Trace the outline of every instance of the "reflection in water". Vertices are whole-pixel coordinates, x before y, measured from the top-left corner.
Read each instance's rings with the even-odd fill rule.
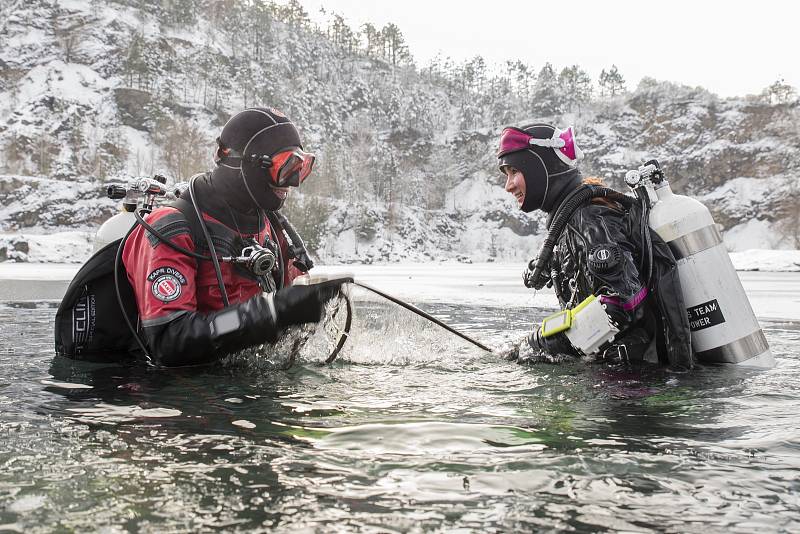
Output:
[[[135,366],[91,364],[52,357],[52,305],[0,306],[0,334],[4,351],[0,371],[0,531],[106,530],[175,531],[410,531],[443,530],[712,531],[797,530],[800,431],[795,423],[800,403],[800,360],[796,349],[800,328],[795,324],[764,325],[779,366],[765,373],[734,368],[703,368],[692,374],[674,374],[658,369],[625,370],[579,362],[557,365],[519,366],[478,351],[411,314],[374,302],[359,302],[352,339],[334,366],[320,366],[319,350],[311,344],[288,370],[282,351],[253,351],[212,367],[154,371]],[[521,336],[532,320],[526,310],[431,305],[438,317],[493,345]]]

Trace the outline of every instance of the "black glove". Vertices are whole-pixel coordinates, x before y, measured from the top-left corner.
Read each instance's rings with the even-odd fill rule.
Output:
[[[541,326],[536,326],[531,334],[527,337],[527,342],[530,347],[536,350],[545,350],[545,347],[542,341],[541,330]]]
[[[523,272],[523,283],[528,288],[539,290],[545,286],[552,287],[552,282],[549,276],[542,270],[536,277],[534,274],[535,268],[538,261],[538,257],[529,262],[526,268]]]
[[[309,285],[293,286],[279,290],[274,294],[273,299],[275,314],[275,322],[277,327],[281,328],[294,325],[321,321],[325,304],[330,300],[338,295],[344,283],[353,281],[349,278],[342,278]]]
[[[571,355],[575,356],[581,354],[572,345],[564,332],[560,332],[545,338],[541,332],[541,326],[536,326],[530,335],[527,340],[530,347],[536,350],[545,352],[552,355],[560,354]]]

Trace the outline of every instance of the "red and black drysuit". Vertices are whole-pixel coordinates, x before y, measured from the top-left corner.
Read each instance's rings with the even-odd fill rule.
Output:
[[[660,363],[687,369],[692,367],[691,337],[675,260],[668,247],[655,233],[649,230],[652,242],[652,274],[649,286],[642,268],[647,245],[642,242],[641,227],[642,213],[639,204],[627,209],[608,200],[577,208],[558,240],[549,264],[550,279],[562,309],[573,308],[591,295],[597,296],[615,326],[619,329],[609,353],[632,361],[657,358]],[[552,354],[579,354],[563,332],[543,339],[538,330],[531,336],[530,344]]]
[[[288,261],[287,242],[281,231],[272,227],[267,216],[235,217],[230,210],[213,216],[204,211],[203,216],[218,256],[237,256],[252,238],[263,246],[268,239],[279,245],[281,264],[270,280],[260,279],[242,267],[228,263],[220,263],[223,282],[230,304],[225,309],[212,261],[200,260],[177,251],[140,225],[136,227],[126,241],[122,257],[128,278],[133,288],[139,312],[141,331],[155,365],[180,366],[206,363],[247,347],[277,340],[281,328],[276,322],[275,310],[270,308],[270,301],[262,296],[263,291],[288,286],[301,272]],[[209,251],[203,238],[194,238],[191,226],[182,212],[173,207],[160,207],[144,219],[165,238],[182,248],[208,256]]]

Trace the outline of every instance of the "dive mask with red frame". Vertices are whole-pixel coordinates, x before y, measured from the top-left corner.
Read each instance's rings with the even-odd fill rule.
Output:
[[[255,167],[265,170],[270,179],[271,183],[274,187],[298,187],[311,173],[315,159],[315,155],[298,147],[290,147],[279,150],[273,155],[250,154],[243,156],[230,149],[224,156],[241,158],[243,162]]]

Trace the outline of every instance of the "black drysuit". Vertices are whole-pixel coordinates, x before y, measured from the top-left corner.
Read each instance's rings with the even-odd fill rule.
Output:
[[[562,309],[573,308],[591,295],[598,297],[619,332],[610,347],[600,347],[606,356],[631,360],[654,359],[654,350],[660,363],[687,370],[693,366],[690,331],[675,260],[669,248],[659,236],[648,228],[652,245],[652,272],[649,285],[645,279],[648,273],[646,247],[642,240],[642,209],[638,204],[627,210],[613,203],[600,203],[596,201],[576,210],[558,240],[549,264],[550,279]],[[531,337],[531,345],[552,354],[579,354],[563,332],[546,338],[542,337],[537,329]]]

